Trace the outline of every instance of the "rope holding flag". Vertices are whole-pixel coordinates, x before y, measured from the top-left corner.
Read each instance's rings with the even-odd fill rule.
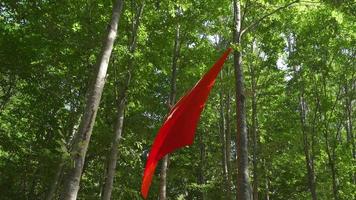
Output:
[[[141,189],[141,194],[146,200],[149,189],[158,161],[166,155],[179,148],[193,144],[195,132],[201,113],[218,74],[221,70],[228,56],[232,49],[228,48],[213,66],[197,83],[194,87],[173,106],[165,121],[159,130],[151,148],[146,164],[143,177]]]

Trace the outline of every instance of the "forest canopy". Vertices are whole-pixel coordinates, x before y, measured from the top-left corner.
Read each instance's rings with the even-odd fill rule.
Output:
[[[180,97],[187,93],[227,48],[232,47],[234,51],[229,57],[215,82],[198,124],[193,145],[178,150],[163,159],[156,168],[148,199],[251,200],[281,200],[322,199],[347,200],[356,199],[356,153],[355,149],[356,77],[356,4],[350,0],[217,0],[74,0],[51,1],[1,0],[0,8],[0,199],[8,200],[63,199],[67,200],[116,199],[124,200],[141,199],[141,182],[147,156],[156,134],[171,108]]]

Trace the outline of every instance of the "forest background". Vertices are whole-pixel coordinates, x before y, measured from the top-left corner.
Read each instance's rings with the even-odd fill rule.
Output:
[[[320,199],[350,200],[356,198],[355,139],[355,88],[356,6],[353,1],[331,0],[300,1],[278,0],[218,0],[181,0],[177,1],[139,0],[116,1],[106,0],[63,0],[59,1],[1,0],[0,7],[0,199],[58,199],[65,191],[72,167],[76,166],[75,155],[83,160],[78,199],[140,199],[140,185],[147,152],[171,105],[193,86],[226,48],[233,46],[235,52],[226,63],[209,98],[196,132],[195,143],[170,155],[162,169],[158,169],[150,192],[149,199],[226,199],[242,199],[239,185],[244,181],[253,200]],[[82,147],[82,143],[74,138],[81,134],[80,127],[83,122],[100,58],[107,34],[106,29],[110,31],[113,7],[122,3],[116,38],[112,51],[100,103],[86,154],[74,155],[73,149]],[[240,180],[236,172],[241,166],[249,169],[247,176]],[[246,154],[239,154],[238,142],[246,140]],[[243,80],[238,84],[238,69],[242,70]],[[242,106],[246,113],[240,114],[238,106]],[[240,165],[243,155],[246,159],[245,166]],[[246,123],[241,127],[239,119]]]

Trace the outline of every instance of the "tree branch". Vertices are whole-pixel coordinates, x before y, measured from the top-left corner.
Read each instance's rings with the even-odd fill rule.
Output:
[[[241,31],[241,36],[246,32],[257,25],[262,21],[268,17],[286,8],[287,8],[292,5],[296,3],[299,3],[300,1],[301,0],[298,0],[291,2],[285,5],[280,7],[269,13],[256,20],[249,25]]]
[[[250,3],[250,2],[251,1],[247,0],[245,4],[243,9],[243,13],[241,19],[241,26],[244,22],[246,13],[250,10],[247,9],[250,7],[248,7]]]

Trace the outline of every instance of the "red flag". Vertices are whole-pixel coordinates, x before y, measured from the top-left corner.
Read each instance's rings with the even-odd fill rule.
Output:
[[[141,192],[143,197],[146,199],[155,169],[159,160],[166,155],[179,148],[193,143],[195,131],[199,118],[214,82],[224,63],[232,49],[229,47],[214,65],[202,78],[186,95],[181,98],[171,110],[167,118],[158,133],[151,148],[146,165],[142,182]]]

